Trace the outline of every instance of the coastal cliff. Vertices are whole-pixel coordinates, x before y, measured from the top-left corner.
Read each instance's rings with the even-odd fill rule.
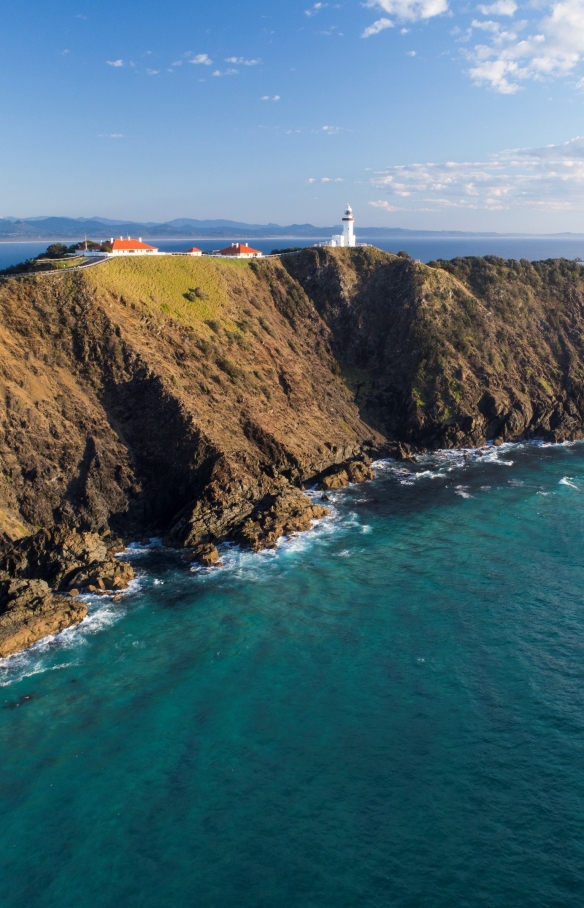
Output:
[[[0,656],[83,619],[85,606],[74,594],[87,588],[114,596],[130,582],[131,570],[114,556],[124,540],[159,534],[171,545],[188,547],[207,564],[216,560],[214,545],[228,538],[255,549],[273,545],[279,536],[306,529],[327,510],[303,494],[303,486],[318,484],[323,490],[370,478],[371,456],[413,456],[414,451],[540,436],[557,441],[581,436],[584,423],[584,280],[579,264],[563,260],[535,263],[506,261],[492,257],[423,264],[371,248],[341,249],[312,248],[279,258],[246,262],[164,257],[147,260],[114,260],[83,272],[5,280],[0,285]]]

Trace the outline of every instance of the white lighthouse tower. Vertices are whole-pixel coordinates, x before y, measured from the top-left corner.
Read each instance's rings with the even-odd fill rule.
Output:
[[[343,229],[343,246],[353,247],[355,246],[354,225],[354,220],[351,206],[347,205],[345,213],[342,219]]]
[[[356,239],[354,233],[354,221],[352,209],[348,204],[342,219],[343,233],[333,236],[329,244],[334,247],[356,247]]]

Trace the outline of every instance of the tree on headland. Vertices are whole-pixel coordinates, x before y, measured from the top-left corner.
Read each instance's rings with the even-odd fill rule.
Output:
[[[50,245],[49,245],[45,253],[38,257],[41,258],[49,258],[53,259],[60,258],[67,254],[69,252],[69,248],[66,244],[60,243],[55,243]]]

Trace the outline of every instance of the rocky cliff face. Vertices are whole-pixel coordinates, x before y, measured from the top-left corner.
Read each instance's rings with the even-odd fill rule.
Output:
[[[112,261],[82,273],[6,280],[0,287],[0,611],[15,619],[19,608],[48,615],[57,589],[66,594],[70,579],[80,586],[114,583],[113,553],[96,558],[96,546],[116,533],[126,539],[159,533],[174,545],[198,546],[208,555],[217,541],[230,538],[255,548],[273,544],[278,535],[304,529],[321,513],[300,491],[307,481],[328,489],[368,478],[368,455],[432,448],[541,435],[554,440],[580,436],[584,420],[584,282],[579,264],[559,261],[532,264],[494,259],[461,259],[428,266],[370,248],[349,250],[311,249],[277,259],[247,263],[162,257],[151,261]],[[75,531],[87,540],[67,583],[50,569],[42,551],[63,549],[63,535]],[[8,586],[13,581],[48,581],[52,588],[20,590]],[[68,598],[69,616],[52,622],[81,620]]]
[[[333,351],[352,389],[362,417],[386,437],[423,448],[482,445],[487,440],[510,440],[538,436],[557,441],[581,436],[584,419],[584,273],[579,263],[557,260],[535,263],[502,260],[496,257],[455,259],[426,266],[407,257],[391,256],[372,249],[357,249],[350,255],[332,255],[328,249],[312,249],[283,260],[291,275],[299,282],[332,332]]]

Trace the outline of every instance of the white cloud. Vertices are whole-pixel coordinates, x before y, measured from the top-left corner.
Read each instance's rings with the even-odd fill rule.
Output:
[[[469,73],[474,82],[479,85],[485,85],[500,93],[510,94],[515,92],[528,80],[541,81],[549,77],[569,76],[584,56],[584,0],[562,0],[549,5],[547,16],[536,22],[521,22],[511,29],[494,29],[490,44],[479,44],[465,54],[472,64]],[[518,32],[525,32],[529,26],[531,33],[522,38]]]
[[[261,100],[266,101],[279,101],[282,97],[278,95],[271,96],[267,95],[263,95],[265,96],[262,96]]]
[[[109,65],[113,67],[121,67],[125,64],[124,63],[122,59],[117,59],[119,60],[111,61],[106,61],[108,66]]]
[[[492,156],[489,160],[480,162],[456,162],[396,165],[375,174],[371,181],[374,187],[397,199],[409,210],[439,211],[448,208],[488,210],[534,209],[546,211],[572,210],[584,212],[584,137],[578,137],[563,144],[534,148],[508,150]],[[396,210],[391,201],[370,203],[388,210]]]
[[[198,54],[190,59],[188,62],[197,65],[212,65],[212,61],[207,53],[201,53],[203,54]]]
[[[463,42],[462,55],[467,62],[467,73],[475,84],[503,94],[514,94],[530,81],[544,81],[553,78],[569,78],[578,91],[584,89],[584,80],[576,75],[578,66],[584,62],[584,0],[532,0],[520,6],[517,0],[489,0],[474,7],[484,18],[471,14],[467,6],[456,14],[467,17],[468,27],[461,20],[451,32],[457,42]],[[362,5],[384,14],[362,31],[362,37],[367,38],[393,26],[396,21],[407,24],[424,21],[443,14],[452,14],[447,0],[365,0]],[[523,18],[519,22],[514,18],[519,9]],[[410,29],[402,28],[400,33],[405,34]],[[473,34],[477,39],[477,43],[472,43]]]
[[[329,3],[316,2],[311,9],[305,10],[305,16],[311,17],[315,15],[324,8],[328,7]]]
[[[323,131],[329,135],[333,135],[337,134],[341,131],[341,127],[339,127],[326,125],[322,127],[322,131]]]
[[[366,0],[364,6],[370,8],[379,9],[383,12],[395,15],[398,19],[406,21],[418,21],[428,19],[442,14],[448,11],[448,4],[447,0]]]
[[[498,1],[488,5],[479,5],[477,8],[483,15],[510,16],[514,15],[518,7],[515,0],[496,0]]]
[[[391,212],[400,211],[404,209],[396,206],[392,206],[389,202],[382,200],[378,201],[370,201],[369,205],[373,207],[385,210]]]
[[[159,70],[149,69],[147,67],[146,71],[148,75],[158,75],[160,71]]]
[[[123,134],[117,134],[113,133],[111,134],[99,134],[98,138],[99,137],[109,138],[114,139],[118,139],[123,137]]]
[[[238,73],[238,70],[234,68],[229,68],[223,71],[215,70],[212,74],[212,76],[217,77],[234,75]]]
[[[344,182],[344,178],[338,178],[322,177],[318,180],[315,178],[310,178],[305,181],[308,184],[312,184],[316,182],[319,182],[323,184],[330,183],[337,183]]]
[[[416,51],[412,50],[411,51],[407,51],[406,53],[408,56],[415,57],[416,55]]]
[[[239,65],[249,66],[253,66],[261,64],[263,62],[260,58],[248,60],[242,57],[231,57],[226,59],[225,63],[226,62]]]
[[[388,18],[382,17],[374,22],[372,25],[365,28],[361,36],[363,39],[379,33],[385,29],[394,27],[394,23]]]

